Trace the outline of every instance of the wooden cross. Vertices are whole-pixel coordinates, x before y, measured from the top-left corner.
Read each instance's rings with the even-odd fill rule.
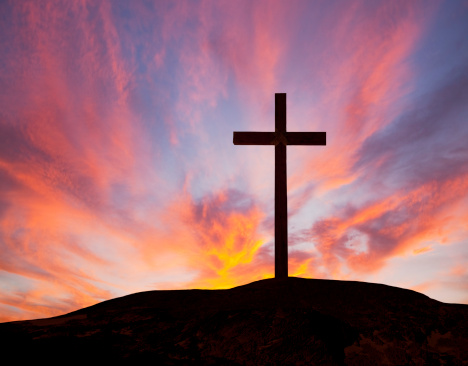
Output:
[[[326,145],[326,132],[286,132],[286,93],[275,93],[275,132],[234,132],[233,141],[234,145],[275,145],[275,278],[288,278],[288,245],[287,222],[287,179],[286,156],[286,145]]]

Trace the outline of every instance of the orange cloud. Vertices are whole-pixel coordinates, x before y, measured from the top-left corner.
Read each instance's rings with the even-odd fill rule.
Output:
[[[440,183],[429,183],[409,192],[398,192],[384,200],[378,200],[373,203],[357,208],[344,210],[339,216],[321,220],[313,226],[311,233],[317,249],[321,255],[321,259],[332,277],[346,275],[350,269],[354,274],[376,272],[383,267],[387,260],[395,256],[406,256],[408,252],[419,254],[432,250],[432,245],[423,245],[429,241],[442,244],[454,226],[461,225],[461,217],[452,216],[452,209],[457,201],[453,199],[467,190],[468,186],[466,181],[462,176],[455,179]]]
[[[186,195],[175,201],[168,211],[171,218],[175,215],[181,218],[182,225],[186,231],[190,231],[188,243],[184,245],[185,255],[189,261],[188,266],[199,273],[196,279],[190,283],[190,287],[228,288],[254,277],[266,275],[264,266],[255,264],[260,260],[256,257],[265,240],[259,232],[259,228],[264,216],[263,212],[247,197],[236,191],[224,191],[219,191],[195,203],[191,197]],[[173,235],[178,238],[181,229],[177,228]]]
[[[27,278],[31,285],[26,289],[0,298],[6,309],[17,307],[10,314],[17,314],[18,310],[35,317],[55,315],[63,311],[87,305],[112,296],[101,276],[113,262],[86,241],[98,241],[103,232],[124,236],[112,224],[112,196],[115,185],[125,186],[131,196],[139,194],[144,187],[141,183],[141,165],[148,164],[142,151],[146,146],[137,119],[133,116],[129,102],[128,86],[133,79],[121,54],[119,39],[106,4],[102,4],[94,21],[88,17],[86,4],[70,4],[73,9],[51,5],[45,8],[30,2],[13,8],[14,16],[25,20],[20,24],[13,24],[15,38],[27,52],[16,50],[16,62],[9,65],[11,74],[16,76],[15,84],[26,87],[21,99],[14,99],[9,105],[10,110],[0,122],[2,138],[9,143],[0,152],[0,171],[11,183],[1,194],[0,232],[2,248],[1,268],[21,281]],[[63,303],[57,302],[54,306],[54,296],[63,298]],[[111,65],[110,69],[102,69],[103,63]],[[100,26],[105,32],[95,32]],[[67,27],[75,22],[77,27]]]
[[[425,247],[414,249],[413,248],[413,253],[414,255],[418,255],[429,251],[433,250],[431,246],[425,246]]]

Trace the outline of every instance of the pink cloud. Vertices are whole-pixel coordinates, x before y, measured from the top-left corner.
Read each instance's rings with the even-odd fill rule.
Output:
[[[320,220],[312,226],[310,233],[305,236],[316,243],[316,249],[320,252],[322,261],[332,277],[345,274],[350,270],[355,274],[364,273],[371,273],[382,269],[390,258],[397,256],[403,256],[410,252],[416,255],[429,251],[432,246],[422,244],[428,241],[438,241],[439,244],[443,244],[452,231],[451,227],[461,224],[460,217],[450,215],[454,203],[453,198],[466,190],[466,183],[462,177],[441,185],[433,184],[426,185],[407,193],[399,192],[385,200],[380,200],[357,207],[349,208],[339,213],[337,217],[331,217]]]
[[[374,9],[366,14],[358,3],[340,6],[336,13],[326,13],[321,21],[322,28],[328,27],[330,46],[326,53],[317,54],[317,59],[322,60],[316,69],[333,70],[333,74],[317,74],[318,80],[307,84],[315,89],[317,84],[322,85],[320,101],[313,104],[313,121],[321,127],[317,130],[327,130],[327,146],[325,151],[309,151],[302,149],[295,153],[295,157],[306,160],[306,171],[293,172],[290,181],[290,189],[297,189],[311,182],[316,182],[318,193],[331,191],[356,181],[359,177],[359,172],[354,170],[355,156],[364,141],[378,131],[384,129],[398,114],[402,98],[412,91],[414,72],[407,61],[424,32],[426,25],[417,18],[417,12],[410,3],[376,3]],[[309,130],[307,117],[297,121],[302,124],[302,129]]]

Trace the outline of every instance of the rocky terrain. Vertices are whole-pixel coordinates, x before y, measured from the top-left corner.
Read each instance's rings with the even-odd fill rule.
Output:
[[[166,365],[344,365],[468,365],[468,305],[441,303],[416,292],[384,285],[359,282],[291,278],[285,279],[267,279],[226,290],[183,290],[142,292],[103,302],[62,316],[45,319],[4,323],[0,324],[0,343],[3,357],[15,360],[17,365],[27,362],[69,363],[84,362],[93,364],[97,362]]]

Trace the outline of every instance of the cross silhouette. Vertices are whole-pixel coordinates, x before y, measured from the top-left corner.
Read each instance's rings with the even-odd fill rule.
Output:
[[[287,175],[286,152],[286,145],[326,145],[326,132],[286,132],[286,93],[275,93],[275,132],[234,132],[233,137],[233,143],[236,145],[275,145],[275,278],[288,278],[288,251],[287,214]]]

